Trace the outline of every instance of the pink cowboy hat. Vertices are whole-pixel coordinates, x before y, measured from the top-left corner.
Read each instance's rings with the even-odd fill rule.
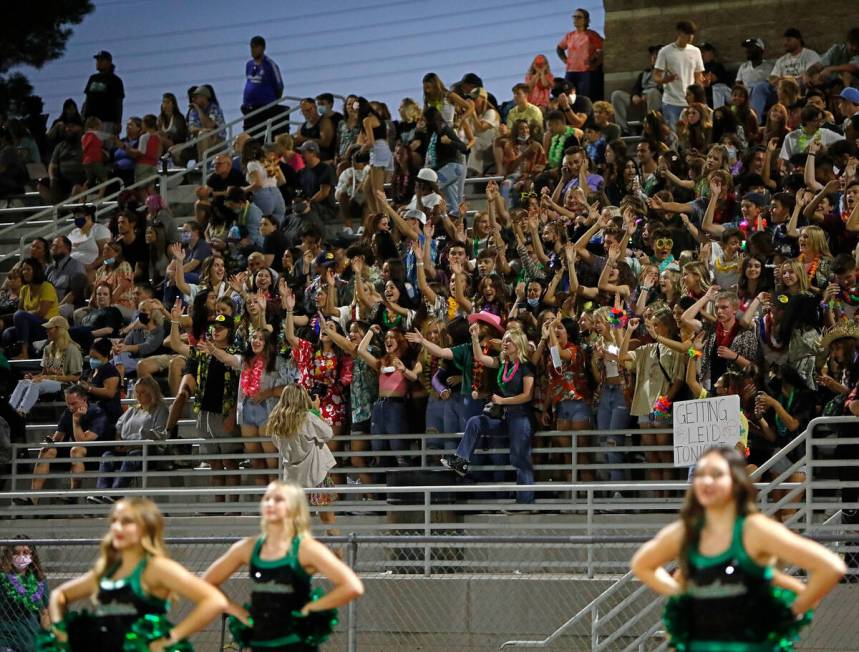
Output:
[[[480,312],[468,315],[468,323],[482,322],[494,327],[499,333],[503,334],[505,330],[502,326],[500,317],[492,313],[485,311],[480,311]]]

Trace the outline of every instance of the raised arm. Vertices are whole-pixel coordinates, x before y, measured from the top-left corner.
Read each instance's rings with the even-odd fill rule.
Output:
[[[447,360],[453,360],[454,357],[452,349],[441,347],[425,339],[419,331],[412,331],[405,334],[406,339],[411,343],[420,345],[428,351],[432,356]]]
[[[694,329],[696,324],[696,318],[701,310],[710,302],[713,300],[715,296],[720,290],[719,286],[711,285],[705,294],[700,298],[683,313],[681,317],[681,322]]]
[[[417,241],[412,241],[412,249],[416,258],[416,273],[418,285],[421,294],[429,305],[433,305],[437,300],[437,295],[427,282],[425,268],[425,262],[423,253],[423,249]]]
[[[191,289],[185,279],[185,272],[183,263],[184,257],[184,252],[180,243],[174,243],[169,246],[169,250],[174,262],[174,284],[178,291],[187,296],[191,296]]]
[[[477,323],[472,323],[469,328],[471,336],[472,349],[473,351],[475,360],[488,368],[498,368],[498,360],[483,353],[479,338],[480,325]]]
[[[414,228],[393,209],[389,204],[386,196],[383,190],[376,190],[377,201],[382,207],[384,214],[388,216],[394,224],[397,229],[406,239],[413,240],[419,240],[419,232]]]
[[[373,325],[367,332],[357,347],[357,353],[371,368],[378,372],[380,368],[380,360],[374,356],[369,351],[369,345],[374,335],[381,332],[381,328],[377,325]]]
[[[717,238],[721,236],[725,229],[723,226],[713,223],[716,207],[718,203],[718,199],[722,190],[722,184],[720,178],[714,178],[710,180],[710,196],[707,207],[702,222],[701,229]]]
[[[291,347],[297,347],[299,343],[299,339],[295,333],[294,316],[294,310],[296,302],[295,296],[292,291],[288,291],[285,298],[285,336],[287,341]]]

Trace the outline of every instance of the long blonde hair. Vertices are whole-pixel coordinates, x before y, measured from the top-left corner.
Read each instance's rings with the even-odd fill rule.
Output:
[[[113,507],[109,518],[112,524],[120,508],[126,508],[132,515],[140,530],[140,545],[148,556],[167,556],[163,535],[164,529],[164,517],[155,503],[148,498],[138,497],[128,497],[118,501]],[[107,573],[111,572],[121,559],[121,553],[113,546],[113,535],[110,527],[107,533],[103,538],[100,544],[100,553],[93,567],[93,572],[97,582]]]
[[[61,326],[57,326],[57,332],[53,341],[49,342],[45,349],[45,353],[50,357],[55,357],[60,358],[65,356],[68,349],[72,346],[79,347],[71,338],[69,333],[69,329]]]
[[[152,405],[147,409],[143,408],[138,401],[137,406],[151,414],[155,412],[158,408],[164,404],[163,394],[157,381],[152,376],[145,376],[147,377],[139,378],[135,383],[135,395],[137,395],[137,389],[141,387],[149,391],[152,397]]]
[[[283,495],[287,506],[287,524],[292,536],[310,536],[310,515],[308,503],[303,489],[297,484],[276,480],[267,485],[266,494],[274,489]],[[261,529],[264,534],[268,534],[266,521],[262,518]]]
[[[294,437],[307,419],[309,410],[313,407],[309,394],[305,388],[296,384],[285,386],[276,405],[270,414],[265,428],[268,434],[284,438]]]
[[[828,258],[832,257],[829,247],[825,231],[820,227],[816,225],[810,225],[801,229],[807,236],[812,247],[817,255],[821,257]]]
[[[517,358],[519,362],[527,362],[529,358],[529,346],[527,337],[521,329],[517,328],[509,328],[503,337],[509,337],[510,341],[517,347]],[[506,353],[504,352],[503,347],[500,356],[502,362],[506,362]]]

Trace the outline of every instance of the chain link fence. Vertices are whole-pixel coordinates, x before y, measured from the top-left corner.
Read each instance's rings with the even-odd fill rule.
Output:
[[[645,538],[639,533],[593,536],[357,536],[320,539],[342,554],[360,575],[366,586],[365,597],[340,612],[340,624],[324,648],[331,651],[460,650],[476,652],[537,646],[554,650],[606,652],[665,650],[660,620],[662,602],[626,572],[632,552]],[[819,650],[859,650],[859,630],[853,612],[859,585],[842,584],[824,601],[798,649]],[[97,540],[33,540],[50,588],[87,571],[95,560]],[[0,650],[5,646],[20,652],[31,649],[26,630],[38,628],[38,615],[24,613],[7,591],[0,592]],[[186,538],[168,540],[170,556],[198,575],[228,548],[234,538]],[[237,650],[219,619],[192,638],[197,651]],[[223,585],[224,592],[240,604],[247,601],[251,584],[244,570]],[[178,601],[169,617],[176,623],[190,610],[187,601]],[[22,541],[0,540],[1,547],[20,545]],[[835,536],[828,536],[826,545],[836,545]]]

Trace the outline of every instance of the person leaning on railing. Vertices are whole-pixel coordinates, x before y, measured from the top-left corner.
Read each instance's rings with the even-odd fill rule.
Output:
[[[138,379],[134,387],[137,404],[126,410],[115,425],[120,442],[131,442],[158,439],[166,423],[168,412],[158,383],[151,377]],[[142,446],[128,446],[119,445],[102,453],[102,460],[99,466],[99,474],[118,472],[125,474],[115,477],[99,476],[95,487],[100,490],[111,490],[125,489],[131,485],[133,478],[127,475],[137,473],[142,469],[142,462],[136,459],[114,460],[115,456],[142,457],[143,450]],[[87,496],[87,501],[94,504],[107,504],[115,502],[117,497],[96,494]]]
[[[47,480],[44,476],[51,469],[57,470],[60,466],[57,461],[72,459],[70,469],[72,474],[82,474],[85,470],[84,461],[89,449],[84,446],[54,446],[53,444],[64,442],[75,442],[79,443],[99,441],[106,441],[110,438],[112,430],[104,411],[96,405],[89,403],[86,390],[78,385],[71,385],[65,392],[66,409],[61,416],[55,432],[43,440],[43,446],[39,453],[39,460],[33,471],[34,476],[31,482],[31,492],[37,492],[42,490]],[[39,497],[19,497],[12,500],[17,505],[34,505]],[[81,477],[70,478],[69,490],[75,490],[80,487]],[[67,497],[63,500],[68,504],[74,504],[77,498]],[[65,460],[60,468],[68,468]]]

